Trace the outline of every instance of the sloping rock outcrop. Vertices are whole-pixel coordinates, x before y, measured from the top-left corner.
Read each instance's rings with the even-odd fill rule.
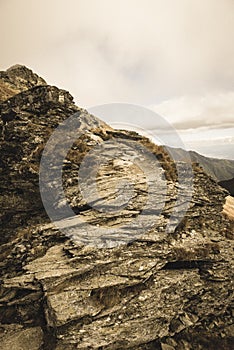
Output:
[[[70,93],[45,84],[31,86],[29,80],[28,89],[18,87],[20,92],[0,103],[1,119],[1,172],[0,185],[2,206],[0,259],[1,271],[0,300],[0,339],[4,349],[72,350],[77,349],[156,349],[169,350],[232,349],[234,329],[233,320],[233,228],[230,221],[221,214],[227,192],[197,165],[193,164],[194,180],[193,189],[183,188],[184,201],[189,200],[188,191],[192,191],[191,203],[182,221],[169,233],[166,229],[173,207],[177,205],[176,198],[180,185],[175,165],[165,149],[134,133],[114,130],[98,119],[75,105]],[[88,226],[77,225],[69,238],[50,221],[42,204],[39,188],[39,166],[42,153],[48,139],[56,127],[76,112],[82,137],[74,142],[64,161],[63,172],[63,185],[67,200],[73,210]],[[115,200],[117,183],[119,192],[123,194],[124,208],[114,214],[101,212],[86,203],[77,186],[78,171],[84,158],[93,147],[105,143],[117,157],[102,166],[95,178],[101,194],[101,200]],[[145,147],[160,160],[156,179],[149,177],[152,184],[151,202],[153,210],[145,210],[143,223],[148,229],[126,241],[121,241],[122,237],[138,231],[130,226],[144,209],[149,185],[140,169],[124,157],[129,152],[128,157],[135,156],[134,151],[124,148],[113,150],[113,142],[116,138],[121,139],[124,145],[138,144]],[[63,215],[65,206],[57,197],[54,206],[58,213],[57,221],[69,226],[69,217]],[[126,183],[130,178],[134,185],[134,200],[126,204]],[[108,228],[111,236],[98,235],[97,245],[88,244],[102,228]],[[13,81],[21,81],[21,74],[26,68],[19,68]],[[88,176],[85,180],[88,189],[93,187]],[[118,243],[107,248],[108,238],[111,243],[116,239]],[[160,211],[157,206],[160,198],[164,203]],[[31,81],[42,81],[35,76]],[[149,221],[152,225],[147,227]]]
[[[31,70],[24,66],[20,65],[16,65],[11,67],[5,71],[0,71],[0,101],[4,101],[18,93],[29,89],[35,86],[43,85],[47,85],[44,79],[40,77]]]

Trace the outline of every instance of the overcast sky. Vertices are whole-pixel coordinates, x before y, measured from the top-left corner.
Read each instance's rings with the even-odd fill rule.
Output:
[[[105,103],[120,102],[130,103],[149,107],[164,117],[178,129],[188,148],[207,144],[207,133],[214,144],[222,142],[225,146],[220,155],[217,147],[217,156],[232,158],[234,123],[234,0],[65,0],[0,0],[1,59],[0,69],[5,69],[14,64],[20,63],[30,67],[50,83],[70,91],[75,98],[77,104],[85,108]]]

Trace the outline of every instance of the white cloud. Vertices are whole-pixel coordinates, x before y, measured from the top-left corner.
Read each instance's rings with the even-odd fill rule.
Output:
[[[46,79],[50,83],[69,90],[75,98],[78,105],[85,107],[107,103],[122,102],[152,107],[155,111],[162,115],[179,130],[187,129],[186,144],[193,142],[194,132],[191,128],[195,128],[197,137],[204,141],[204,130],[216,129],[209,136],[216,142],[219,130],[229,127],[230,132],[233,125],[234,107],[234,17],[234,0],[89,0],[42,0],[38,1],[26,0],[0,0],[1,61],[0,69],[5,69],[16,63],[21,63],[30,67]],[[229,154],[232,153],[233,144],[229,142]],[[147,122],[143,119],[142,124],[148,128]],[[225,135],[220,133],[227,144]],[[152,128],[158,126],[156,121]]]
[[[212,90],[226,91],[232,89],[234,77],[234,23],[233,18],[234,4],[232,0],[101,0],[42,0],[37,2],[29,0],[0,0],[0,29],[2,34],[1,53],[1,64],[3,69],[14,63],[23,63],[30,66],[52,83],[68,89],[74,94],[78,103],[84,107],[111,102],[124,102],[148,105],[167,99],[188,94],[207,94]]]
[[[182,96],[164,101],[154,106],[150,106],[154,111],[163,116],[177,128],[180,129],[185,129],[203,127],[207,128],[228,127],[233,127],[234,123],[234,91],[227,91],[229,92],[211,93],[202,96],[188,95]]]

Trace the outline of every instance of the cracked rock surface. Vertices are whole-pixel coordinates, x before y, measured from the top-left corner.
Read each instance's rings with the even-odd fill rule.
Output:
[[[2,210],[1,215],[0,263],[1,269],[0,300],[0,340],[2,349],[31,350],[117,349],[147,349],[178,350],[233,349],[234,317],[233,290],[233,225],[221,213],[227,192],[197,165],[193,165],[193,188],[183,188],[183,203],[189,202],[189,208],[181,221],[175,224],[170,232],[166,228],[173,208],[177,206],[176,197],[181,186],[178,182],[176,167],[163,148],[132,132],[114,130],[100,120],[75,105],[71,96],[68,92],[52,87],[25,67],[17,66],[10,72],[1,72],[0,79],[5,95],[0,90],[1,171],[0,185]],[[75,112],[78,117],[82,137],[73,144],[63,163],[63,186],[67,201],[80,221],[74,224],[65,214],[65,206],[56,183],[48,172],[46,191],[57,190],[53,208],[58,213],[56,221],[68,228],[66,234],[50,221],[43,207],[39,189],[39,165],[42,152],[49,137],[59,124]],[[87,204],[77,187],[80,165],[86,154],[96,145],[101,145],[106,141],[108,146],[99,154],[118,155],[102,165],[94,177],[88,176],[83,178],[88,194],[95,205],[112,201],[114,207],[118,193],[123,206],[119,211],[104,213]],[[141,145],[160,160],[158,168],[151,171],[151,160],[146,157],[141,158],[136,149],[126,146]],[[149,170],[147,180],[142,170],[133,163],[136,158]],[[115,138],[120,138],[123,145],[121,149],[113,147]],[[141,225],[134,224],[147,204],[149,205],[142,216]],[[90,152],[89,164],[94,164],[98,157]],[[94,178],[99,190],[99,198],[91,185]],[[152,186],[151,198],[147,203],[147,193]],[[126,187],[126,182],[132,182],[134,186]],[[134,200],[127,200],[132,193]],[[181,167],[186,169],[186,164],[180,163]]]

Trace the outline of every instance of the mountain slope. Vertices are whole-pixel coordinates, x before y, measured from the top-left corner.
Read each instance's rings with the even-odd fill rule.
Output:
[[[194,151],[188,151],[189,154],[191,158],[192,162],[196,162],[200,164],[205,171],[205,172],[211,176],[218,182],[226,180],[228,180],[234,177],[234,160],[220,159],[216,158],[212,158],[204,156]],[[188,153],[184,150],[180,148],[171,148],[169,147],[172,153],[179,155],[182,157]]]
[[[234,178],[232,178],[232,179],[220,181],[219,184],[224,188],[230,192],[228,193],[232,194],[230,195],[234,197]]]
[[[1,344],[4,349],[45,350],[108,349],[156,349],[171,350],[232,349],[233,340],[233,233],[230,221],[220,215],[227,192],[199,167],[193,164],[193,187],[186,186],[188,179],[187,164],[181,161],[177,166],[183,170],[183,183],[178,182],[178,169],[163,148],[153,144],[147,139],[131,132],[114,130],[100,120],[74,104],[72,97],[68,92],[46,85],[33,86],[22,77],[22,87],[17,83],[18,93],[0,103],[1,164],[0,190],[2,199],[0,261],[1,267],[0,310],[0,334]],[[63,162],[62,183],[67,201],[79,220],[77,224],[71,223],[59,186],[56,169],[59,164],[57,159],[69,140],[63,132],[58,134],[58,149],[52,144],[49,150],[51,156],[45,176],[45,195],[52,196],[51,207],[57,215],[56,222],[50,222],[42,203],[39,187],[39,172],[41,156],[49,138],[59,124],[67,120],[72,114],[77,116],[74,132],[83,134],[78,140],[74,141]],[[186,203],[190,205],[182,220],[171,226],[172,230],[166,230],[174,208],[179,216]],[[109,213],[94,207],[107,202],[114,206],[117,196],[124,206]],[[79,171],[84,163],[84,194],[78,186]],[[12,80],[20,82],[22,70],[18,68]],[[159,161],[159,168],[151,169],[151,161],[156,157]],[[91,196],[92,201],[87,202],[82,194]],[[99,191],[93,192],[93,181]],[[100,163],[104,154],[105,163]],[[181,200],[177,201],[178,193]]]

